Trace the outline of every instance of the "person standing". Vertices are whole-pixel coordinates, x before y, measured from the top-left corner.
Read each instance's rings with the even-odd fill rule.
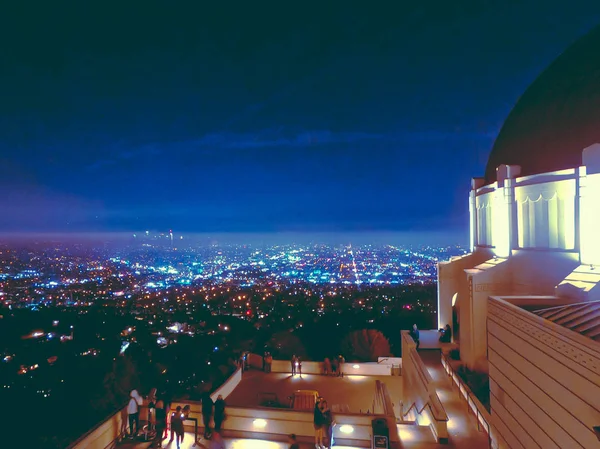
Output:
[[[323,400],[320,405],[320,409],[322,418],[322,426],[323,442],[323,446],[328,449],[331,448],[332,444],[333,417],[332,413],[328,405],[327,401]]]
[[[266,371],[267,373],[271,373],[272,370],[272,366],[273,358],[270,352],[267,353],[266,362]]]
[[[297,362],[297,358],[295,354],[292,356],[291,363],[291,371],[293,377],[296,373]]]
[[[335,357],[333,357],[332,360],[332,375],[335,376],[337,375],[338,369],[338,359]]]
[[[214,404],[214,417],[215,431],[220,432],[222,427],[222,423],[224,422],[226,416],[225,411],[226,404],[222,396],[223,395],[218,395],[218,397]]]
[[[128,419],[130,429],[130,433],[131,439],[135,437],[139,431],[139,408],[143,403],[143,399],[135,389],[130,392],[130,399],[127,407]]]
[[[340,354],[338,358],[338,375],[339,377],[343,377],[344,375],[344,370],[345,358]]]
[[[329,376],[330,372],[331,374],[332,367],[330,359],[327,356],[324,360],[323,368],[324,374],[325,376]]]
[[[420,334],[416,324],[414,324],[412,330],[410,331],[410,335],[416,344],[416,348],[418,351],[420,344]]]
[[[302,362],[300,358],[301,357],[297,357],[296,361],[296,365],[297,373],[298,373],[301,378],[302,376]]]
[[[157,447],[161,447],[161,443],[163,438],[163,434],[166,428],[166,424],[167,418],[165,406],[163,399],[159,396],[156,401],[155,406],[156,414],[155,412],[156,422],[156,431],[155,440]]]
[[[185,419],[185,415],[183,414],[181,406],[177,406],[176,410],[171,414],[171,436],[169,444],[173,441],[174,437],[176,438],[177,449],[180,449],[180,445],[183,441],[184,431],[184,427],[183,423]]]
[[[315,432],[315,446],[318,448],[322,447],[323,443],[323,418],[320,405],[323,399],[320,397],[318,397],[315,404],[314,411],[313,421]]]
[[[209,392],[205,391],[202,396],[202,413],[204,428],[204,435],[205,439],[210,439],[211,435],[211,431],[210,424],[213,412],[214,404]]]

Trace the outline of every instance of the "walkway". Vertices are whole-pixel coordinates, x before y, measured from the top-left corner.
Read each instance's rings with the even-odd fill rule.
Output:
[[[448,426],[448,430],[450,437],[450,443],[444,447],[452,448],[489,449],[489,442],[486,432],[478,430],[477,422],[473,414],[468,412],[468,407],[466,401],[460,397],[457,388],[452,382],[448,376],[441,363],[441,355],[439,350],[421,350],[419,354],[433,379],[438,395],[444,407],[449,418]],[[406,448],[426,448],[429,446],[413,445],[405,444]]]
[[[289,443],[254,439],[246,439],[224,438],[227,449],[288,449]],[[193,433],[186,432],[183,442],[180,447],[182,449],[208,449],[210,446],[208,441],[200,438],[194,447],[194,437]],[[151,443],[140,443],[136,444],[130,443],[127,445],[120,445],[119,448],[134,449],[147,449]],[[177,447],[175,442],[168,443],[168,439],[163,442],[162,448],[167,449],[176,449]],[[301,449],[314,449],[314,444],[303,443],[299,445]],[[337,449],[361,449],[347,446],[333,446]]]

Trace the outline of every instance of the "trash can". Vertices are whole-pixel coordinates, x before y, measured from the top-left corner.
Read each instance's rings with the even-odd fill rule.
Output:
[[[389,449],[389,430],[387,422],[385,419],[374,419],[372,422],[372,449]]]

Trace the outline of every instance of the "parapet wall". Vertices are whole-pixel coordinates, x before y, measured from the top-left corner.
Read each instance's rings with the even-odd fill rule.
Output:
[[[402,378],[403,384],[403,401],[401,409],[402,419],[412,413],[418,425],[429,425],[431,430],[438,442],[447,442],[449,437],[447,426],[448,416],[437,394],[432,378],[416,350],[416,346],[408,331],[402,331],[403,374]]]
[[[492,435],[499,447],[512,449],[533,448],[597,448],[599,444],[592,428],[600,424],[600,345],[592,340],[522,309],[498,297],[490,297],[488,301],[488,347]]]

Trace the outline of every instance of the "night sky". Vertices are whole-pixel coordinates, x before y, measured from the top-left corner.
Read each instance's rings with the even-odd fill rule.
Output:
[[[20,10],[0,11],[0,231],[126,231],[175,229],[180,232],[279,232],[446,231],[467,229],[467,195],[471,176],[482,176],[493,141],[513,104],[539,73],[572,42],[600,22],[600,1],[566,1],[483,2],[406,2],[402,1],[353,3],[322,1],[317,3],[295,2],[68,2],[18,2]],[[222,7],[188,6],[215,3]]]

